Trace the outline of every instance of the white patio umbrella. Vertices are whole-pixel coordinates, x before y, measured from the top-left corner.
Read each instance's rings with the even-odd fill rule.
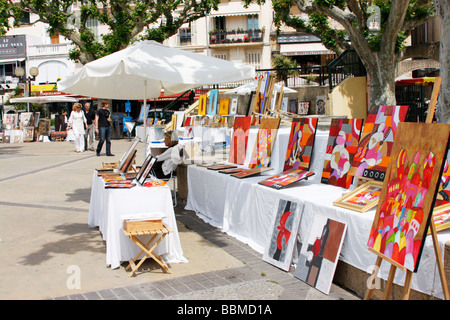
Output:
[[[144,110],[146,110],[146,99],[159,98],[162,88],[167,96],[200,86],[251,79],[255,77],[255,68],[183,50],[168,47],[153,41],[140,41],[122,50],[86,64],[83,68],[74,75],[68,78],[58,82],[58,90],[68,93],[91,96],[100,98],[144,100]],[[147,113],[144,112],[144,147],[146,151],[147,138],[146,131]]]
[[[78,102],[78,99],[64,95],[59,95],[61,96],[36,96],[26,97],[14,98],[10,99],[10,103],[41,103],[62,102]]]
[[[251,93],[252,91],[256,91],[258,80],[253,81],[238,87],[225,91],[224,94],[246,95]],[[294,90],[286,87],[283,88],[283,93],[296,93],[298,92]],[[275,92],[280,92],[281,85],[275,83],[274,88]],[[260,90],[264,90],[266,82],[265,80],[262,80]]]

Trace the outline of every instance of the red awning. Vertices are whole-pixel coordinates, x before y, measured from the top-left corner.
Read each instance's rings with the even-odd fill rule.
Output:
[[[395,82],[396,85],[433,85],[435,81],[435,77],[424,77],[420,78],[416,78],[402,79]]]

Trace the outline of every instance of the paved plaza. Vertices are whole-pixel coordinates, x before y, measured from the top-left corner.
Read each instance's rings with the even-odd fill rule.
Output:
[[[105,264],[105,244],[98,228],[89,228],[88,220],[91,186],[94,169],[100,167],[103,161],[118,161],[131,142],[127,139],[112,140],[112,151],[115,157],[106,157],[104,153],[99,157],[93,152],[76,153],[73,144],[69,142],[33,142],[17,144],[0,144],[0,260],[2,264],[0,271],[0,299],[40,300],[44,299],[67,300],[128,300],[133,299],[188,300],[354,300],[359,298],[334,284],[329,295],[323,294],[294,277],[292,273],[285,272],[263,261],[262,255],[243,243],[201,220],[192,211],[184,210],[184,201],[179,201],[175,211],[181,244],[187,263],[174,263],[169,266],[173,274],[164,273],[153,261],[146,262],[136,276],[129,278],[125,263],[119,268],[113,270]],[[140,142],[137,147],[137,164],[142,163],[144,158],[144,145]],[[79,278],[74,281],[73,274],[80,274]]]

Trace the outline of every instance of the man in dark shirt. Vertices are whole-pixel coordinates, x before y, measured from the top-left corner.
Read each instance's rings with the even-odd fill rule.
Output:
[[[106,140],[106,156],[115,156],[111,152],[111,140],[110,142],[111,134],[111,129],[110,122],[111,120],[109,108],[109,102],[105,101],[101,103],[102,108],[97,111],[95,119],[95,130],[100,136],[100,140],[97,146],[96,153],[99,157],[102,149],[103,144]]]
[[[86,150],[89,150],[94,151],[94,145],[95,129],[95,125],[94,123],[96,114],[94,110],[92,109],[91,108],[91,104],[87,101],[84,106],[84,111],[87,123],[87,129],[85,133],[85,137],[86,143],[85,142]]]

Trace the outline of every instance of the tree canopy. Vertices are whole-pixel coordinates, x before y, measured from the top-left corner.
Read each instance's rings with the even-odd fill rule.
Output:
[[[274,12],[274,21],[277,26],[284,24],[300,32],[314,35],[321,39],[324,45],[338,54],[349,48],[354,48],[365,66],[369,80],[369,108],[373,112],[381,105],[386,104],[391,105],[395,104],[395,71],[398,62],[405,57],[408,49],[404,45],[404,40],[411,34],[411,30],[436,16],[435,7],[432,0],[398,0],[394,1],[382,0],[365,1],[359,0],[272,0]],[[248,4],[252,0],[246,0]]]
[[[39,21],[49,24],[49,35],[61,35],[72,41],[76,48],[70,52],[70,58],[84,64],[124,48],[134,41],[139,40],[154,40],[160,42],[177,33],[178,29],[185,23],[193,21],[216,9],[221,0],[152,0],[132,1],[110,0],[87,0],[83,1],[65,0],[22,0],[18,1],[0,0],[0,33],[5,34],[9,28],[22,25],[23,12],[27,11],[39,15]],[[96,38],[88,22],[95,21],[108,26],[109,32],[101,35],[100,39]],[[77,11],[72,9],[78,7]]]

